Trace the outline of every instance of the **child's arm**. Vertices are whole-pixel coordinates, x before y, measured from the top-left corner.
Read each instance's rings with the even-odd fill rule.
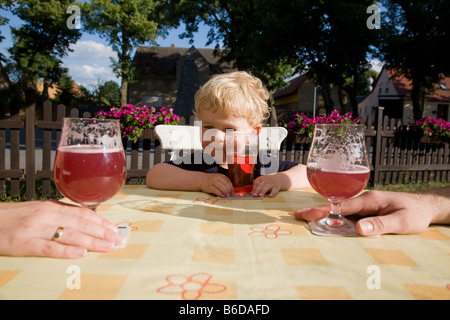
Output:
[[[273,197],[280,191],[297,189],[302,188],[310,187],[309,181],[308,181],[306,173],[306,165],[299,164],[285,171],[280,172],[268,175],[261,176],[254,180],[252,194],[255,196],[263,196],[269,192],[269,197]]]
[[[182,169],[174,165],[166,163],[158,163],[147,172],[146,180],[147,184],[150,188],[166,190],[195,191],[201,191],[214,194],[221,197],[229,196],[233,194],[233,187],[230,180],[225,175],[218,173],[207,173],[199,171],[194,171]]]

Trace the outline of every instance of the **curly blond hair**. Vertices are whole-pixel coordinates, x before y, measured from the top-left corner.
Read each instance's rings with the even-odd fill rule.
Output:
[[[269,107],[267,102],[270,97],[269,92],[263,84],[261,80],[243,71],[237,71],[228,73],[215,75],[196,92],[195,97],[195,113],[197,117],[201,114],[202,109],[207,109],[213,112],[220,110],[229,116],[242,117],[247,119],[250,126],[254,127],[262,124],[263,121],[269,117]]]

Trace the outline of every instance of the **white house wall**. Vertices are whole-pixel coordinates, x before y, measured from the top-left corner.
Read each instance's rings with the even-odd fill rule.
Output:
[[[383,68],[379,76],[377,81],[375,82],[375,86],[372,90],[363,100],[358,103],[360,117],[364,118],[371,113],[374,117],[374,107],[379,107],[379,95],[397,95],[395,88],[391,82],[390,83],[388,72]]]
[[[381,96],[381,101],[383,98],[390,99],[403,99],[403,97],[398,96],[395,88],[389,78],[387,71],[383,68],[373,89],[364,99],[359,102],[358,107],[360,116],[363,118],[370,114],[375,115],[374,107],[379,105],[379,96]],[[413,119],[413,115],[412,100],[404,100],[403,102],[402,123],[410,123]],[[447,104],[444,102],[426,102],[424,109],[424,115],[436,118],[437,114],[438,104]],[[450,121],[450,118],[445,120]]]

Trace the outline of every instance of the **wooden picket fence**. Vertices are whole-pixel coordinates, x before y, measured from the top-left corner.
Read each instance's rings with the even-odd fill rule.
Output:
[[[35,199],[36,181],[42,181],[42,196],[50,195],[53,187],[53,164],[56,146],[59,139],[63,118],[67,116],[74,117],[92,117],[89,113],[81,113],[76,109],[69,110],[63,104],[53,107],[50,101],[43,102],[42,119],[36,119],[36,105],[32,96],[27,96],[27,102],[24,107],[25,111],[24,121],[17,112],[9,118],[0,120],[0,197],[7,195],[13,197],[18,197],[20,193],[20,181],[25,179],[26,196],[27,200]],[[377,107],[374,119],[370,116],[362,122],[366,125],[366,143],[369,150],[371,169],[371,178],[370,183],[376,188],[378,184],[411,183],[434,181],[450,181],[450,156],[449,143],[440,143],[420,142],[407,135],[402,135],[398,133],[403,126],[401,122],[383,117],[383,107]],[[125,143],[127,158],[127,184],[145,183],[146,172],[155,164],[167,160],[168,152],[162,150],[152,129],[137,143]],[[306,164],[311,140],[295,135],[290,135],[285,140],[279,153],[280,159]],[[42,133],[42,146],[36,147],[36,132]],[[20,137],[25,131],[25,143],[21,145]],[[37,167],[36,163],[43,164]]]
[[[432,139],[419,138],[409,132],[410,128],[399,120],[391,119],[383,115],[384,107],[376,107],[374,120],[371,114],[365,119],[361,119],[360,123],[365,124],[366,145],[368,149],[371,172],[370,184],[376,189],[378,185],[397,184],[436,182],[450,182],[450,140]],[[300,163],[306,164],[309,150],[308,139],[297,136],[294,141],[287,141],[287,159]]]
[[[75,108],[69,109],[62,105],[56,106],[56,119],[52,119],[53,107],[51,101],[44,101],[43,106],[43,116],[41,120],[29,121],[22,121],[17,113],[9,119],[0,120],[0,198],[7,194],[14,198],[20,196],[20,181],[25,179],[26,196],[27,200],[35,199],[35,191],[36,181],[40,179],[42,186],[42,196],[49,196],[53,191],[53,164],[57,145],[60,137],[63,119],[65,117],[79,118],[77,117],[89,118],[93,116],[88,112],[81,113]],[[161,149],[159,142],[156,138],[153,129],[145,137],[136,143],[124,142],[124,148],[127,155],[127,183],[134,184],[145,182],[145,177],[147,172],[153,164],[166,161],[169,153]],[[26,106],[25,119],[35,119],[36,104],[32,102]],[[42,147],[37,153],[36,146],[36,131],[42,134]],[[25,150],[21,150],[20,134],[25,132]],[[7,169],[5,159],[8,155],[10,165]],[[7,149],[6,137],[9,136],[9,144]],[[24,168],[19,164],[25,160]],[[36,168],[37,161],[42,165]],[[10,190],[5,190],[7,184]],[[10,134],[5,134],[8,129]]]

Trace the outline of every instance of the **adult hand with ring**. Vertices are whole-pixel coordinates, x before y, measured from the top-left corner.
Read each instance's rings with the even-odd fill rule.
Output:
[[[54,235],[52,240],[56,241],[60,241],[59,240],[61,237],[64,229],[62,227],[58,227]]]
[[[107,252],[115,245],[119,245],[125,240],[118,232],[118,228],[113,224],[96,213],[86,208],[70,205],[54,200],[47,200],[43,201],[27,201],[15,203],[0,203],[0,255],[23,256],[40,256],[60,258],[82,258],[88,251]]]

